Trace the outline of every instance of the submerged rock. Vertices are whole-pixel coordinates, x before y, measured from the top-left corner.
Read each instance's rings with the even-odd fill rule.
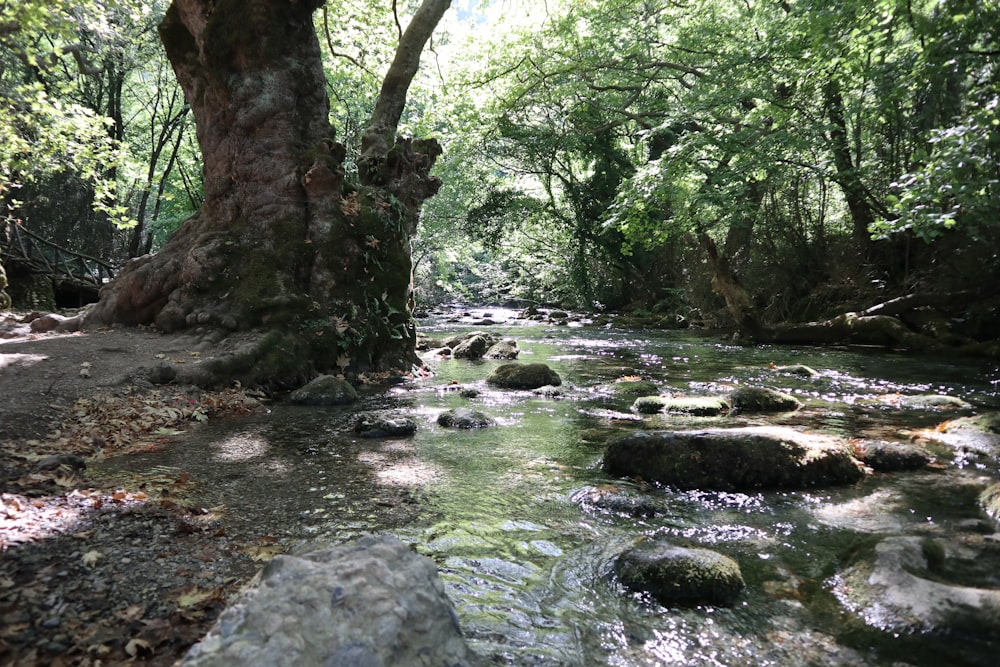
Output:
[[[819,376],[819,372],[808,366],[801,364],[794,364],[781,366],[773,365],[769,366],[769,369],[779,373],[795,375],[802,377],[811,378]]]
[[[405,416],[391,415],[363,414],[358,417],[354,424],[354,432],[364,438],[377,438],[400,437],[411,435],[417,431],[417,425],[413,420]]]
[[[321,406],[339,405],[352,403],[358,399],[358,393],[352,385],[344,379],[329,375],[321,375],[302,387],[292,392],[289,397],[289,401],[294,404]]]
[[[548,385],[559,386],[562,382],[560,376],[547,365],[542,363],[521,364],[516,362],[499,365],[487,379],[487,383],[503,388],[516,389],[536,389]]]
[[[625,487],[610,484],[593,487],[587,487],[576,492],[572,495],[571,500],[580,505],[582,509],[590,511],[614,514],[625,517],[642,518],[649,518],[669,514],[669,504],[665,498],[632,490]]]
[[[730,399],[734,410],[745,413],[789,412],[799,409],[803,404],[793,396],[772,389],[761,387],[743,387],[736,390],[731,394]]]
[[[479,665],[482,661],[468,648],[460,630],[456,613],[431,560],[418,555],[393,536],[367,536],[353,543],[294,556],[277,555],[262,571],[258,585],[244,593],[226,609],[204,639],[190,650],[182,664],[186,667],[222,667],[236,664],[285,666],[312,665],[341,666],[432,665]]]
[[[970,404],[959,398],[945,395],[940,395],[931,394],[927,395],[907,395],[899,396],[898,400],[900,408],[918,410],[968,410],[972,408]]]
[[[923,448],[912,444],[906,443],[882,441],[866,441],[855,448],[855,453],[866,465],[879,472],[892,472],[914,470],[925,467],[933,461],[933,457]]]
[[[638,432],[620,437],[609,444],[602,463],[605,471],[615,476],[635,477],[670,485],[681,489],[744,490],[763,488],[804,488],[818,485],[852,483],[862,478],[864,473],[850,454],[845,440],[831,436],[806,433],[783,427],[746,427],[677,431]]]
[[[951,634],[996,636],[1000,631],[1000,590],[948,583],[944,568],[947,558],[946,550],[942,544],[929,538],[913,536],[894,536],[880,540],[871,551],[861,555],[849,569],[835,579],[834,592],[844,605],[866,623],[883,631],[904,634]]]
[[[736,600],[745,586],[738,563],[734,560],[717,552],[700,548],[685,548],[660,540],[646,540],[620,555],[614,565],[615,576],[628,588],[634,591],[648,593],[663,606],[708,604],[713,605],[732,605]]]
[[[731,407],[728,401],[722,397],[701,397],[643,396],[636,399],[632,406],[632,410],[644,414],[654,414],[663,412],[687,414],[697,416],[716,416],[729,412]]]
[[[437,419],[437,423],[442,426],[448,428],[471,429],[484,428],[495,424],[494,420],[482,412],[465,408],[454,408],[440,414]]]

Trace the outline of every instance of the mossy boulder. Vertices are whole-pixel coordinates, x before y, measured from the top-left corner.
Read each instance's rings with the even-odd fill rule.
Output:
[[[494,424],[494,420],[481,411],[472,410],[467,408],[456,408],[446,411],[440,414],[437,419],[437,423],[441,426],[448,428],[469,429],[476,429],[488,427]]]
[[[728,401],[722,397],[709,397],[642,396],[633,401],[632,410],[644,414],[654,414],[663,412],[687,414],[697,416],[716,416],[729,412],[731,407]]]
[[[455,358],[471,359],[480,359],[495,342],[494,337],[484,334],[472,334],[461,338],[456,342],[453,340],[446,341],[446,345],[452,349],[452,353]]]
[[[659,391],[659,387],[654,383],[648,380],[643,380],[639,379],[635,380],[619,380],[609,384],[600,386],[601,391],[608,393],[616,397],[651,396],[656,396]]]
[[[854,483],[863,477],[863,470],[851,455],[846,441],[837,437],[803,432],[783,427],[745,427],[674,431],[635,432],[609,442],[603,461],[604,470],[613,476],[636,477],[673,486],[680,489],[745,490],[764,488],[806,488],[819,485]]]
[[[329,375],[321,375],[290,394],[289,401],[294,404],[303,405],[326,406],[349,404],[355,402],[358,398],[358,394],[355,388],[345,379]]]
[[[503,388],[514,389],[536,389],[547,385],[558,386],[562,383],[560,376],[546,364],[540,363],[521,364],[516,362],[499,365],[486,380],[489,384]]]
[[[729,397],[734,410],[745,413],[764,413],[787,412],[799,409],[802,405],[801,401],[790,395],[773,389],[762,387],[743,387],[734,391]]]
[[[651,595],[656,601],[665,606],[722,605],[732,605],[738,598],[745,585],[738,563],[731,558],[717,552],[701,548],[686,548],[661,540],[647,540],[619,555],[614,565],[614,572],[619,581],[630,590]]]
[[[488,359],[511,360],[518,358],[520,350],[516,341],[512,339],[505,339],[492,345],[483,356]]]

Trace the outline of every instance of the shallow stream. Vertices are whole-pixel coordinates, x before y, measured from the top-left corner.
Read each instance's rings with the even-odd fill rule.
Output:
[[[491,388],[484,380],[497,363],[425,357],[435,375],[377,393],[348,408],[308,408],[277,404],[269,414],[233,421],[211,422],[168,451],[129,457],[128,467],[183,467],[199,480],[205,505],[226,505],[231,534],[263,522],[279,526],[283,544],[309,538],[341,542],[371,531],[389,530],[436,561],[472,646],[494,664],[595,666],[668,665],[994,665],[1000,642],[994,635],[897,636],[860,621],[834,595],[837,574],[854,551],[888,535],[933,536],[957,545],[989,543],[997,528],[976,505],[977,493],[999,476],[996,461],[956,458],[942,447],[939,465],[919,472],[871,475],[854,487],[754,493],[679,492],[604,476],[599,465],[607,439],[630,430],[774,423],[857,438],[900,439],[956,415],[940,411],[901,409],[898,395],[944,394],[964,399],[978,411],[1000,408],[1000,367],[981,361],[917,358],[877,351],[736,345],[699,334],[527,323],[495,309],[498,324],[480,330],[469,317],[449,322],[426,322],[420,329],[434,338],[478,330],[518,340],[522,362],[546,362],[562,376],[564,396],[549,398]],[[622,589],[609,574],[614,558],[643,535],[669,536],[680,544],[706,546],[738,560],[748,587],[734,608],[667,609]],[[681,394],[721,394],[737,385],[770,386],[796,395],[806,407],[786,416],[700,418],[630,413],[631,397],[617,397],[601,388],[624,376],[640,376]],[[392,409],[417,421],[417,434],[407,438],[376,441],[357,438],[350,429],[355,412]],[[646,495],[664,511],[647,518],[601,510],[579,499],[621,490]],[[494,427],[472,431],[446,430],[435,423],[439,412],[459,405],[482,410],[498,421]],[[995,563],[968,562],[967,577],[974,585],[1000,589],[1000,570]],[[769,365],[805,364],[820,372],[814,379],[776,372]],[[478,397],[462,398],[455,386],[479,389]],[[951,555],[963,570],[961,548]]]

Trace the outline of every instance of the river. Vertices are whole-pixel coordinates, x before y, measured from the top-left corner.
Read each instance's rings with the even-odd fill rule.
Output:
[[[521,361],[548,363],[563,379],[563,396],[545,397],[491,388],[484,380],[497,362],[425,357],[434,375],[386,390],[366,392],[359,403],[346,408],[306,408],[276,403],[268,415],[209,423],[186,441],[185,463],[204,479],[205,504],[225,504],[234,523],[272,520],[281,524],[281,543],[318,539],[339,543],[372,531],[388,530],[436,561],[472,647],[498,665],[678,665],[994,665],[999,641],[989,634],[908,635],[884,631],[852,614],[835,594],[838,574],[855,551],[887,535],[931,536],[953,544],[989,544],[997,528],[976,505],[977,493],[999,475],[996,461],[955,456],[941,447],[938,465],[918,472],[872,475],[850,487],[748,493],[684,492],[606,477],[599,465],[605,445],[612,436],[633,430],[774,423],[857,438],[902,440],[955,415],[940,411],[903,409],[900,395],[941,394],[964,399],[978,411],[1000,408],[1000,368],[993,362],[905,356],[874,349],[740,346],[714,335],[527,322],[506,311],[490,310],[498,325],[474,327],[481,310],[468,317],[424,321],[420,330],[434,337],[479,330],[518,341]],[[623,589],[609,573],[615,557],[642,536],[661,536],[723,552],[739,561],[748,588],[732,608],[667,609]],[[791,393],[806,404],[800,411],[777,416],[718,417],[640,416],[628,410],[633,397],[619,397],[602,389],[625,375],[652,380],[663,390],[696,395],[724,393],[736,386],[769,386]],[[349,428],[355,412],[391,409],[418,421],[417,433],[407,438],[381,441],[360,440]],[[580,500],[618,491],[646,498],[662,509],[650,517],[606,510]],[[496,420],[496,426],[472,431],[449,430],[435,424],[438,413],[458,405],[482,410]],[[1000,566],[970,562],[967,579],[976,586],[1000,588]],[[820,372],[812,378],[777,372],[770,367],[803,364]],[[388,502],[407,504],[405,520],[379,509]],[[168,454],[144,462],[172,466]],[[465,398],[455,388],[476,388],[477,397]]]

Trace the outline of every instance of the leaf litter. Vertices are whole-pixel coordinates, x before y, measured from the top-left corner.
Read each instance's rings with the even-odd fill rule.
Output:
[[[277,543],[238,544],[227,538],[221,523],[226,508],[198,508],[187,501],[196,484],[185,471],[153,469],[111,477],[86,472],[86,461],[165,448],[175,436],[212,417],[244,415],[263,410],[262,396],[236,387],[218,393],[172,387],[80,398],[48,438],[0,442],[0,452],[29,471],[5,482],[0,499],[0,663],[29,667],[40,665],[93,667],[130,664],[171,665],[200,638],[225,606],[225,601],[253,576],[260,563],[283,550]]]

